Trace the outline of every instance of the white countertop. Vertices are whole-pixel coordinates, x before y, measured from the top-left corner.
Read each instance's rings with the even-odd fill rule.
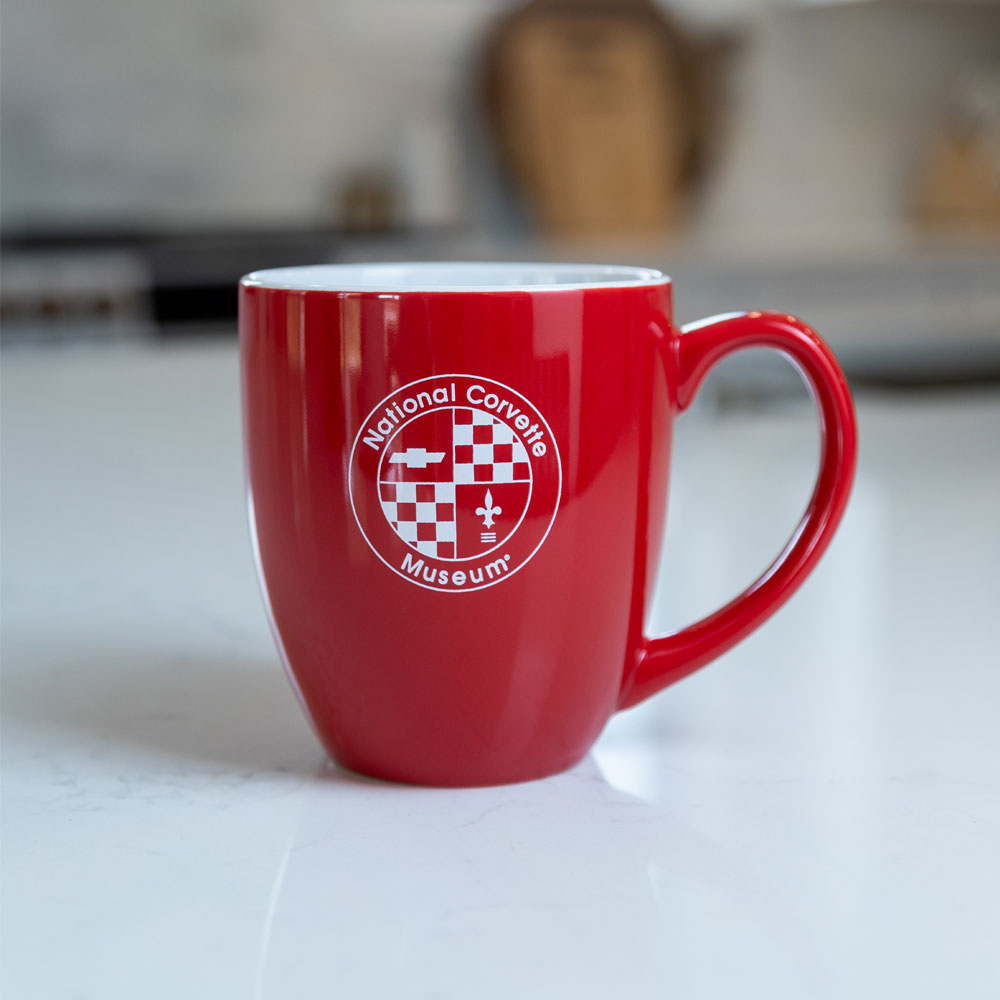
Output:
[[[861,399],[862,458],[854,500],[831,551],[798,596],[757,634],[709,668],[611,723],[590,758],[566,776],[501,789],[425,790],[369,782],[326,767],[278,665],[257,593],[244,518],[236,349],[233,344],[8,351],[3,364],[3,996],[31,998],[498,998],[991,998],[1000,996],[1000,392]],[[816,431],[811,412],[795,406],[769,414],[694,414],[679,423],[665,573],[652,615],[660,629],[679,625],[734,594],[776,553],[806,500],[815,463]]]

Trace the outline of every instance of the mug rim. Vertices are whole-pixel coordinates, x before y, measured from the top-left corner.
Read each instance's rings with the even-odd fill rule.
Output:
[[[652,287],[672,284],[670,277],[657,269],[619,265],[530,262],[444,262],[383,262],[311,265],[265,269],[246,274],[241,280],[241,287],[277,290],[323,291],[337,294],[352,293],[400,294],[430,292],[464,293],[477,292],[525,293]]]

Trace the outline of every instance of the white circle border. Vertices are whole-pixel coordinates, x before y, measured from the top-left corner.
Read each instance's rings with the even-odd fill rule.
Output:
[[[370,411],[360,425],[352,446],[347,471],[347,481],[350,504],[358,528],[367,545],[380,561],[393,572],[410,583],[428,590],[452,594],[469,593],[486,589],[510,578],[531,561],[547,538],[558,513],[562,489],[562,474],[561,457],[555,436],[547,420],[535,404],[525,396],[503,383],[486,377],[455,372],[424,377],[399,387],[382,398]],[[542,422],[551,439],[556,459],[558,478],[556,498],[552,514],[542,536],[532,551],[515,569],[491,582],[474,587],[436,587],[415,579],[389,563],[370,541],[362,525],[354,503],[353,490],[353,463],[358,442],[365,428],[378,410],[393,397],[404,390],[428,381],[448,378],[474,379],[497,386],[516,396],[532,408]],[[521,522],[528,512],[526,508]],[[381,469],[382,456],[378,462]],[[535,477],[532,469],[532,483]]]

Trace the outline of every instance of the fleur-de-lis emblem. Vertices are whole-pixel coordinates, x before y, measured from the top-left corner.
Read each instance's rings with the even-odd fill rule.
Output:
[[[477,516],[483,517],[485,528],[491,528],[494,524],[495,516],[500,515],[503,510],[498,506],[494,507],[491,493],[488,489],[485,495],[484,506],[478,507],[475,512]]]

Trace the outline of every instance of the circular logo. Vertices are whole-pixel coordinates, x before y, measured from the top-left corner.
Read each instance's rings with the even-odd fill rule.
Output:
[[[398,575],[421,587],[444,592],[466,592],[492,586],[511,576],[532,558],[547,536],[556,514],[561,493],[561,461],[551,429],[537,408],[520,393],[492,379],[459,374],[433,376],[410,383],[384,398],[368,415],[355,438],[350,460],[349,486],[351,503],[360,531],[375,555]]]

